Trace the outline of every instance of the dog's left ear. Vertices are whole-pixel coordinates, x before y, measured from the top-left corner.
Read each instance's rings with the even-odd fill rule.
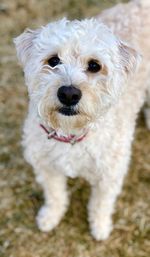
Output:
[[[39,31],[40,30],[35,30],[35,31],[28,29],[27,28],[24,32],[13,40],[16,47],[17,52],[17,56],[19,61],[23,67],[24,67],[26,63],[30,58],[31,57],[34,43],[34,39],[36,38]]]
[[[127,74],[128,76],[128,74],[132,74],[137,71],[140,64],[142,58],[140,54],[134,49],[123,42],[120,41],[119,44],[119,49],[121,57],[121,64]]]

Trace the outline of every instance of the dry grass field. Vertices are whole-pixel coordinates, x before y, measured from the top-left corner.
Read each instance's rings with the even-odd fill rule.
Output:
[[[69,186],[71,193],[71,205],[66,215],[61,223],[56,230],[50,233],[46,234],[39,231],[35,223],[35,216],[43,201],[41,188],[35,183],[31,167],[23,159],[21,144],[21,133],[23,120],[27,111],[27,93],[23,78],[23,73],[17,63],[12,38],[22,32],[26,26],[33,28],[46,23],[48,21],[65,15],[71,18],[81,18],[98,14],[104,7],[111,6],[118,1],[86,0],[79,1],[75,0],[1,0],[0,3],[0,142],[1,146],[0,151],[0,257],[150,257],[150,241],[148,241],[148,233],[150,221],[149,197],[150,193],[150,134],[145,126],[143,115],[141,114],[137,126],[135,140],[133,146],[133,155],[129,173],[124,184],[122,193],[118,200],[114,217],[115,228],[109,239],[104,242],[97,242],[92,239],[89,233],[86,211],[86,205],[89,193],[89,187],[83,179],[69,180]]]

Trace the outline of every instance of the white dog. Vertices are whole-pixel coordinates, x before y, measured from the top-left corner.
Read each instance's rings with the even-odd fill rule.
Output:
[[[67,177],[73,178],[79,176],[84,178],[91,184],[91,195],[88,206],[89,220],[92,236],[99,241],[108,238],[112,228],[112,216],[116,199],[121,190],[124,178],[128,168],[135,125],[137,114],[143,104],[150,77],[150,1],[133,1],[127,4],[121,4],[104,12],[99,17],[90,19],[70,21],[64,19],[54,22],[34,31],[28,29],[15,40],[18,57],[24,69],[26,83],[28,87],[30,101],[28,115],[24,127],[23,143],[25,150],[25,159],[33,166],[37,181],[41,184],[44,191],[45,203],[38,213],[37,220],[39,228],[43,231],[49,231],[58,225],[68,206],[68,195],[66,187]],[[148,117],[149,110],[145,110]]]

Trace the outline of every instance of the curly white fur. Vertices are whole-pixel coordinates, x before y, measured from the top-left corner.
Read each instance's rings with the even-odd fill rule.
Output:
[[[96,19],[87,19],[80,21],[70,21],[63,19],[49,24],[35,31],[27,30],[15,39],[18,57],[24,69],[25,77],[28,88],[30,100],[28,115],[24,127],[23,145],[25,149],[26,160],[34,167],[36,178],[43,188],[45,199],[45,204],[41,209],[37,217],[37,222],[40,229],[46,231],[53,229],[60,221],[68,206],[68,196],[66,188],[66,178],[80,176],[86,179],[92,187],[91,195],[88,208],[91,232],[95,239],[102,240],[108,237],[112,228],[111,216],[113,212],[116,199],[121,190],[123,179],[127,171],[130,158],[131,147],[137,114],[144,102],[146,89],[147,89],[150,69],[149,61],[150,53],[148,28],[150,24],[148,8],[141,8],[136,2],[125,5],[118,5],[112,9],[108,10]],[[79,115],[65,116],[57,112],[61,105],[57,96],[58,89],[63,85],[69,85],[73,84],[82,91],[82,98],[75,107]],[[88,134],[82,141],[73,145],[56,141],[55,139],[48,140],[44,132],[38,124],[43,123],[48,129],[53,128],[60,135],[80,134],[84,129],[88,129]],[[93,74],[87,71],[87,64],[90,59],[95,59],[101,64],[102,68],[100,72]],[[52,69],[48,64],[47,59],[56,54],[60,57],[61,64]],[[143,27],[142,22],[146,17],[149,22]],[[139,69],[141,57],[135,48],[144,56]],[[133,21],[133,12],[136,17]],[[136,21],[136,30],[134,28]]]

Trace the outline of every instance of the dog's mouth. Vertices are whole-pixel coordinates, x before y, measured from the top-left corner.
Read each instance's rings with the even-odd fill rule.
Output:
[[[79,112],[72,107],[65,106],[60,108],[59,108],[58,112],[66,116],[73,116],[79,114]]]

